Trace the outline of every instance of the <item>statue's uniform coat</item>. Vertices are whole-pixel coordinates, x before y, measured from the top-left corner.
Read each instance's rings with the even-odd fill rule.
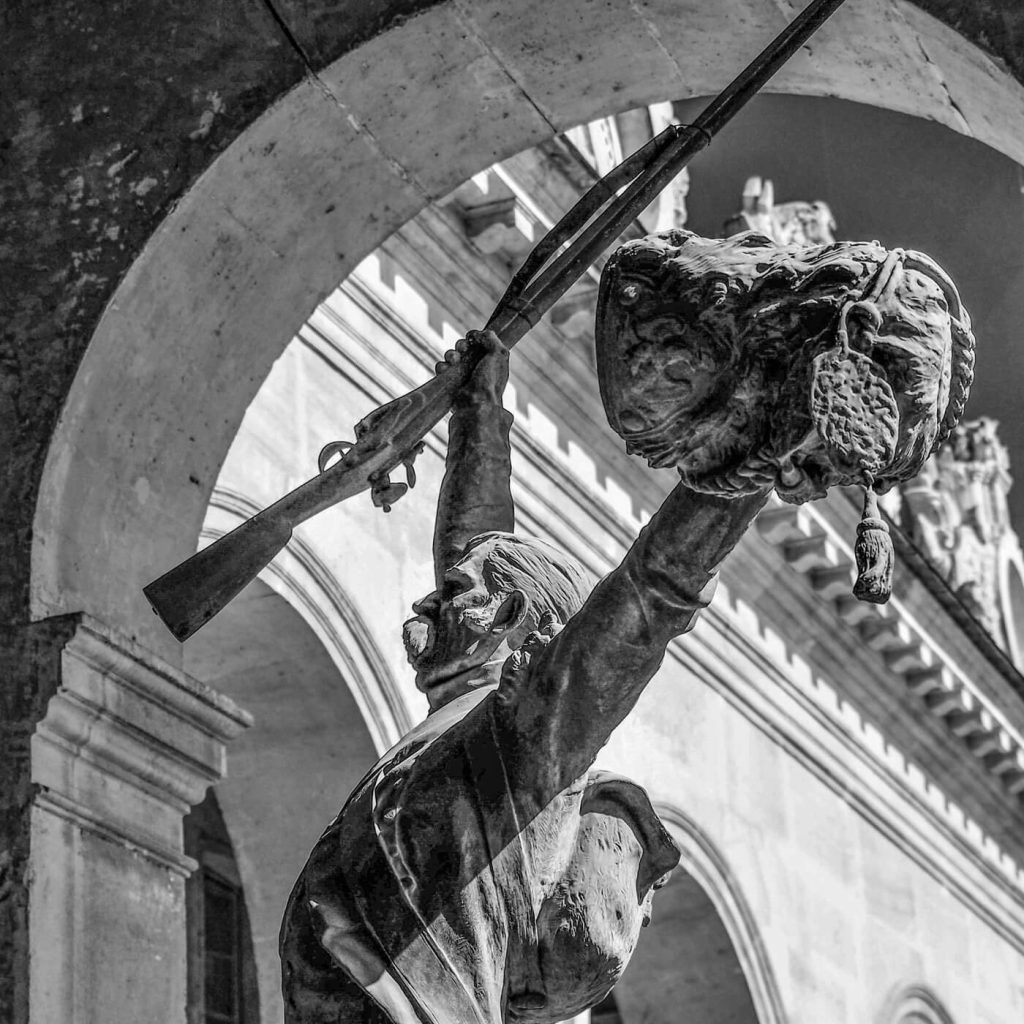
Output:
[[[686,631],[709,596],[700,592],[711,576],[693,552],[704,544],[716,552],[730,545],[763,499],[704,499],[696,510],[686,489],[676,489],[616,570],[598,585],[582,609],[524,670],[451,701],[411,733],[370,772],[316,846],[292,894],[281,933],[287,1012],[303,1024],[395,1018],[380,1011],[327,955],[335,936],[354,936],[403,989],[418,1018],[438,1024],[495,1024],[503,1019],[503,1000],[546,998],[551,1006],[585,1008],[601,997],[592,984],[602,965],[585,934],[563,963],[538,961],[537,913],[576,854],[585,802],[618,804],[617,814],[639,838],[643,856],[623,865],[616,893],[636,904],[641,891],[677,863],[678,853],[638,785],[587,775],[598,752],[659,666],[669,639]],[[607,904],[612,888],[593,893],[595,904]],[[677,549],[685,542],[690,556],[682,569]],[[707,505],[729,506],[730,517]],[[487,666],[495,678],[501,666]]]

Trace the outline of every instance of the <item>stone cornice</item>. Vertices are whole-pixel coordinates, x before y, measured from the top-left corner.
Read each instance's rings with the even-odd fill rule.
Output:
[[[915,860],[1020,949],[1024,950],[1024,872],[979,826],[828,683],[788,650],[784,640],[767,628],[755,610],[720,586],[716,599],[687,639],[671,644],[668,657],[700,677]],[[556,538],[596,574],[607,573],[641,524],[619,517],[615,533],[621,548],[610,558],[580,536],[579,520],[592,512],[592,502],[577,506],[555,504],[538,496],[529,478],[566,471],[533,439],[524,438],[527,467],[516,493],[525,526],[533,533]],[[737,669],[745,660],[748,671]]]
[[[226,770],[225,744],[253,722],[250,716],[227,698],[171,666],[85,615],[62,651],[60,684],[31,740],[32,782],[36,788],[35,811],[46,811],[73,824],[135,848],[160,863],[187,874],[195,866],[181,851],[180,818]]]
[[[987,772],[992,775],[1018,800],[1024,795],[1024,738],[974,683],[971,678],[918,624],[908,608],[895,596],[883,607],[858,601],[850,594],[854,563],[852,550],[840,539],[822,514],[812,506],[791,506],[774,499],[757,520],[758,531],[770,543],[778,546],[792,569],[802,575],[822,600],[832,603],[839,618],[870,648],[881,653],[888,667],[921,702],[922,709],[940,719]]]

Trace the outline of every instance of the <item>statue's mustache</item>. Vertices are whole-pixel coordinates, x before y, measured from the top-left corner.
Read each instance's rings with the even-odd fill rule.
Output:
[[[432,630],[430,623],[420,617],[408,620],[403,626],[403,641],[409,661],[413,664],[430,646]]]

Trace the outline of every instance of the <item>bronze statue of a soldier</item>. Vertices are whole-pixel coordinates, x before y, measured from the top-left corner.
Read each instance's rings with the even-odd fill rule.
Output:
[[[971,378],[973,337],[951,282],[928,258],[856,243],[784,248],[755,233],[711,241],[677,231],[625,246],[607,265],[599,305],[598,335],[602,390],[610,419],[629,446],[659,465],[676,465],[683,477],[617,568],[592,589],[577,562],[544,542],[514,536],[508,415],[500,401],[507,377],[507,352],[493,334],[471,334],[438,367],[445,374],[474,345],[485,351],[454,404],[434,541],[436,590],[415,604],[403,638],[431,714],[372,768],[316,845],[292,893],[280,934],[288,1024],[377,1021],[395,1024],[555,1024],[591,1007],[609,992],[629,961],[655,892],[680,855],[641,787],[591,769],[598,753],[660,666],[668,643],[688,630],[711,598],[717,570],[775,487],[787,500],[805,501],[839,482],[883,489],[908,474],[959,417]]]

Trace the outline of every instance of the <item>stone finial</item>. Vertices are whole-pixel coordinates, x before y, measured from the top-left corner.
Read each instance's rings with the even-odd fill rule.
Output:
[[[925,465],[919,477],[901,486],[903,526],[943,577],[994,638],[1002,637],[999,591],[1000,557],[1008,541],[1017,546],[1009,519],[1007,496],[1011,483],[1007,450],[997,436],[998,423],[988,417],[959,424]]]
[[[747,181],[744,188],[741,211],[726,222],[724,232],[727,236],[748,231],[757,231],[781,245],[820,245],[834,243],[835,220],[828,204],[822,201],[797,201],[775,204],[773,181],[752,175]]]

